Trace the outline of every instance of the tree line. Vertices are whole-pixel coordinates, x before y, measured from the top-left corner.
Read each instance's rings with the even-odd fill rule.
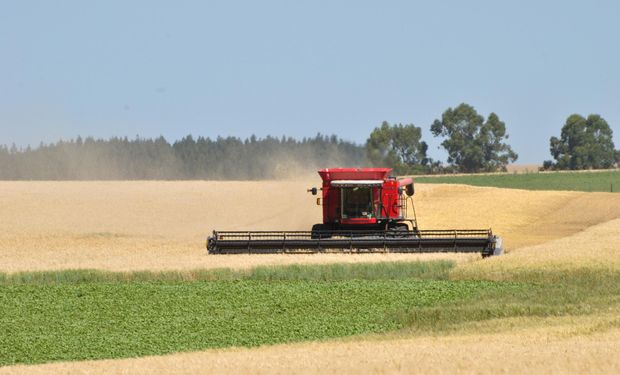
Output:
[[[225,180],[266,179],[286,177],[328,166],[362,166],[391,167],[398,174],[447,173],[458,172],[465,173],[505,171],[508,164],[517,160],[518,156],[507,142],[509,138],[505,124],[494,112],[484,118],[470,105],[463,103],[453,108],[449,108],[429,126],[432,135],[441,139],[441,147],[449,154],[446,163],[427,157],[428,144],[422,140],[422,128],[412,124],[391,124],[385,121],[371,132],[365,144],[361,145],[336,137],[318,134],[314,137],[299,140],[289,137],[272,137],[258,138],[253,135],[245,140],[237,137],[195,138],[190,135],[171,143],[161,136],[154,139],[137,137],[133,139],[115,137],[109,139],[81,138],[19,149],[15,147],[0,146],[0,180],[63,180],[190,179]],[[562,128],[560,138],[550,137],[550,151],[555,161],[544,161],[544,169],[575,169],[610,168],[620,163],[620,150],[614,150],[612,129],[600,115],[591,115],[586,118],[579,115],[570,115]]]
[[[399,124],[391,125],[386,122],[372,132],[366,144],[367,157],[370,162],[376,165],[388,165],[395,168],[397,174],[435,173],[449,173],[456,172],[465,173],[505,171],[507,165],[517,160],[518,156],[507,143],[509,137],[506,127],[497,114],[492,113],[485,119],[470,105],[463,103],[454,108],[448,108],[441,117],[433,122],[430,128],[432,134],[443,139],[441,146],[448,154],[447,164],[433,160],[427,156],[428,144],[422,140],[422,129],[412,124]],[[551,155],[556,161],[548,160],[543,162],[542,170],[563,170],[608,169],[620,166],[620,150],[616,150],[613,141],[613,132],[609,124],[600,115],[592,114],[586,118],[578,114],[569,115],[561,131],[560,138],[553,136],[549,139]]]
[[[288,137],[269,137],[258,139],[255,135],[243,140],[237,137],[220,137],[213,139],[202,137],[195,138],[189,135],[178,141],[170,143],[163,137],[148,139],[137,137],[133,139],[124,138],[96,139],[91,137],[40,145],[37,149],[19,150],[15,147],[0,147],[0,179],[7,180],[96,180],[181,179],[235,180],[280,178],[306,170],[315,170],[326,165],[359,165],[364,158],[364,147],[335,137],[318,134],[314,137],[298,140]]]

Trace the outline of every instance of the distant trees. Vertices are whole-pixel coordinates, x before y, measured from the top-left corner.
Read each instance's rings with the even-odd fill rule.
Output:
[[[620,162],[620,151],[614,150],[613,133],[607,122],[600,115],[592,114],[585,118],[577,113],[568,117],[562,129],[560,139],[554,136],[550,138],[550,152],[555,161],[545,161],[543,168],[548,169],[569,169],[573,170],[584,169],[605,169],[613,167],[614,163]]]
[[[375,166],[392,167],[397,174],[409,174],[418,173],[426,171],[429,160],[426,153],[428,148],[427,144],[421,140],[422,136],[422,129],[412,124],[399,124],[391,125],[385,120],[381,126],[374,129],[371,133],[366,143],[366,154],[369,161]]]
[[[304,171],[314,171],[319,168],[333,166],[362,166],[366,164],[364,147],[335,137],[319,134],[315,137],[298,140],[288,137],[268,137],[260,139],[254,136],[244,140],[236,137],[219,137],[215,139],[188,136],[171,144],[163,137],[152,139],[137,138],[132,140],[127,138],[95,139],[90,137],[67,141],[61,141],[48,145],[42,144],[36,148],[17,149],[14,145],[9,149],[5,146],[0,146],[0,179],[5,180],[33,179],[38,180],[83,180],[186,179],[264,179],[292,176]]]
[[[23,149],[0,145],[0,180],[41,179],[53,180],[170,179],[265,179],[291,176],[325,167],[383,166],[392,168],[397,175],[459,171],[466,173],[505,170],[507,164],[516,160],[518,156],[507,143],[506,126],[494,112],[485,119],[470,105],[464,103],[454,108],[449,108],[429,127],[434,136],[443,138],[441,145],[448,153],[448,166],[428,158],[428,144],[422,140],[422,129],[414,124],[391,124],[385,121],[371,132],[364,146],[343,140],[334,135],[328,136],[318,134],[312,138],[271,137],[259,138],[253,135],[246,139],[234,137],[194,137],[190,135],[172,143],[161,137],[153,139],[118,137],[107,139],[81,138]],[[562,131],[562,139],[552,138],[552,152],[558,161],[557,166],[607,166],[620,159],[620,152],[614,151],[609,126],[600,116],[590,116],[587,120],[575,115],[570,117]]]
[[[463,103],[455,108],[448,108],[442,115],[441,120],[435,120],[431,126],[431,131],[434,136],[445,138],[441,145],[448,153],[448,162],[461,172],[467,173],[474,172],[489,172],[506,169],[506,165],[517,160],[518,156],[505,141],[508,137],[505,124],[495,113],[491,113],[486,120],[470,105]]]

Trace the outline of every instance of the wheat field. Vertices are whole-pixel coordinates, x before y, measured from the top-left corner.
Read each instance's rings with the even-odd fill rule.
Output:
[[[321,211],[305,188],[316,185],[317,181],[213,182],[192,182],[0,182],[0,222],[4,225],[0,237],[0,271],[9,272],[84,268],[119,271],[140,270],[186,270],[200,268],[246,268],[258,265],[427,259],[454,259],[460,262],[478,259],[476,255],[447,255],[383,254],[361,255],[316,254],[312,255],[206,255],[205,238],[214,230],[307,230],[321,219]],[[490,228],[503,237],[508,251],[571,235],[593,225],[620,217],[620,195],[607,193],[549,192],[498,189],[451,185],[419,185],[414,199],[417,215],[421,229]]]
[[[477,255],[337,254],[292,255],[206,255],[205,238],[213,230],[306,230],[321,219],[321,212],[305,189],[317,185],[317,180],[298,181],[221,182],[0,182],[0,221],[4,225],[0,237],[0,272],[86,268],[120,271],[135,270],[184,270],[221,267],[244,268],[268,264],[314,263],[426,259],[455,259],[460,263],[454,271],[456,276],[501,279],[513,270],[560,270],[586,266],[620,268],[620,194],[510,190],[453,185],[419,185],[414,196],[420,228],[491,228],[504,238],[507,255],[483,260]],[[504,320],[488,334],[475,328],[469,333],[444,336],[384,336],[271,346],[249,349],[237,348],[131,359],[59,363],[1,368],[0,373],[93,373],[114,372],[164,373],[182,371],[189,373],[227,373],[231,372],[272,373],[306,372],[347,373],[371,372],[386,373],[440,373],[585,372],[620,373],[620,360],[616,349],[620,340],[617,310],[606,314],[594,316]],[[603,332],[591,333],[591,329],[603,326],[613,327]]]
[[[479,278],[499,280],[509,278],[512,274],[523,271],[536,271],[543,272],[552,270],[556,272],[568,271],[578,268],[585,268],[620,270],[620,219],[616,219],[599,224],[572,235],[537,245],[522,247],[501,257],[494,257],[487,259],[483,262],[471,262],[467,264],[463,264],[452,273],[457,277],[470,278]]]

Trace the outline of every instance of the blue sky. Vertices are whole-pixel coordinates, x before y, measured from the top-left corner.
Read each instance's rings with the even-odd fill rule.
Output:
[[[13,1],[0,1],[0,144],[31,145],[79,136],[164,136],[172,141],[188,134],[208,136],[288,135],[298,137],[333,133],[360,144],[381,121],[412,123],[422,127],[433,157],[446,160],[429,131],[430,124],[447,108],[466,101],[485,116],[493,110],[507,125],[511,145],[520,154],[519,163],[537,163],[549,158],[548,137],[558,134],[568,114],[600,113],[614,129],[616,147],[620,145],[620,2],[614,1],[315,1]]]

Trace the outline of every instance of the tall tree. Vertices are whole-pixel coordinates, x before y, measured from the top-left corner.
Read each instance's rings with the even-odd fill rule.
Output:
[[[551,154],[556,161],[553,168],[560,169],[604,169],[612,167],[616,160],[616,152],[614,148],[613,137],[613,133],[607,122],[600,115],[592,114],[585,118],[578,114],[573,114],[567,118],[565,125],[562,127],[560,139],[554,136],[550,138],[550,150]]]
[[[368,159],[373,165],[390,167],[394,168],[397,174],[417,173],[425,170],[425,167],[429,161],[426,154],[428,147],[424,141],[421,141],[422,135],[421,128],[411,124],[399,124],[391,125],[385,120],[381,126],[374,129],[371,133],[366,143],[366,150]]]
[[[491,113],[486,120],[470,105],[463,103],[455,108],[448,108],[442,115],[441,120],[435,120],[431,126],[431,131],[434,136],[440,136],[445,138],[441,144],[448,153],[448,162],[462,172],[468,173],[473,172],[505,170],[507,164],[516,160],[518,156],[505,141],[509,137],[506,131],[506,126],[495,113]]]

